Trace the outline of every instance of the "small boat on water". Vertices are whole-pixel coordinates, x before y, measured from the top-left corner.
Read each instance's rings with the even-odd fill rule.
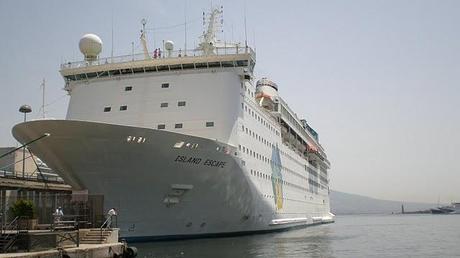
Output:
[[[443,206],[435,208],[430,209],[432,214],[460,214],[460,203],[458,202],[456,203],[452,203],[451,205],[447,206]]]

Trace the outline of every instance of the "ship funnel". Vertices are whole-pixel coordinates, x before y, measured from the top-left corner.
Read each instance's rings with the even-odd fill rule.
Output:
[[[86,34],[80,39],[79,44],[79,48],[82,54],[83,54],[86,61],[93,61],[97,59],[102,50],[102,45],[103,45],[102,41],[97,35],[93,34]]]

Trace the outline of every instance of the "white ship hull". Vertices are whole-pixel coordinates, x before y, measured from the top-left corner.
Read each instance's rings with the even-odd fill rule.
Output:
[[[273,199],[263,195],[250,179],[250,175],[241,164],[235,148],[213,140],[165,131],[143,128],[91,122],[64,120],[44,120],[18,124],[13,129],[14,136],[21,142],[27,142],[49,132],[50,136],[34,143],[29,147],[33,152],[47,162],[50,167],[60,172],[62,177],[76,189],[88,189],[90,194],[103,194],[105,208],[115,207],[119,210],[118,223],[122,238],[132,241],[137,241],[168,238],[184,238],[202,236],[232,235],[259,232],[272,231],[334,221],[329,211],[329,205],[324,205],[323,197],[312,195],[310,199],[312,205],[303,204],[299,207],[295,207],[296,213],[283,213],[277,212]],[[185,143],[179,148],[175,148],[175,143]]]

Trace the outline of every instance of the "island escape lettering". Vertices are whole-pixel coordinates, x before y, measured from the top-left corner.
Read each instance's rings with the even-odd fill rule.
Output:
[[[191,157],[179,155],[179,156],[176,157],[175,162],[189,163],[199,165],[214,167],[224,168],[227,162],[215,160],[209,159],[204,159],[196,157]]]

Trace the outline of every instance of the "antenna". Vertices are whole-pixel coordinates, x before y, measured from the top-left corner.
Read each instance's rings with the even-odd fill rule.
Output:
[[[131,42],[132,54],[132,61],[134,61],[134,42]]]
[[[253,46],[255,50],[256,47],[256,37],[255,28],[253,31],[253,43],[254,45]]]
[[[185,35],[184,34],[185,39],[184,46],[184,56],[187,56],[187,0],[184,0],[184,26],[185,28],[184,33]]]
[[[145,26],[147,22],[145,18],[144,17],[141,21],[142,27],[142,32],[145,33]]]
[[[233,24],[232,22],[231,29],[231,41],[233,44],[234,40],[234,35]]]
[[[245,40],[245,45],[246,49],[248,47],[247,40],[247,31],[246,16],[246,2],[245,0],[244,7],[244,24]]]
[[[45,82],[45,78],[43,78],[42,82],[40,86],[40,87],[42,90],[42,104],[41,108],[42,114],[42,118],[45,118],[46,114],[45,116],[45,89],[46,85]]]
[[[114,41],[114,22],[113,7],[112,9],[111,26],[111,61],[113,64],[113,59],[114,45],[113,47]]]
[[[223,5],[221,5],[221,21],[220,19],[221,32],[224,33],[224,19],[223,12],[224,14],[223,9]]]

